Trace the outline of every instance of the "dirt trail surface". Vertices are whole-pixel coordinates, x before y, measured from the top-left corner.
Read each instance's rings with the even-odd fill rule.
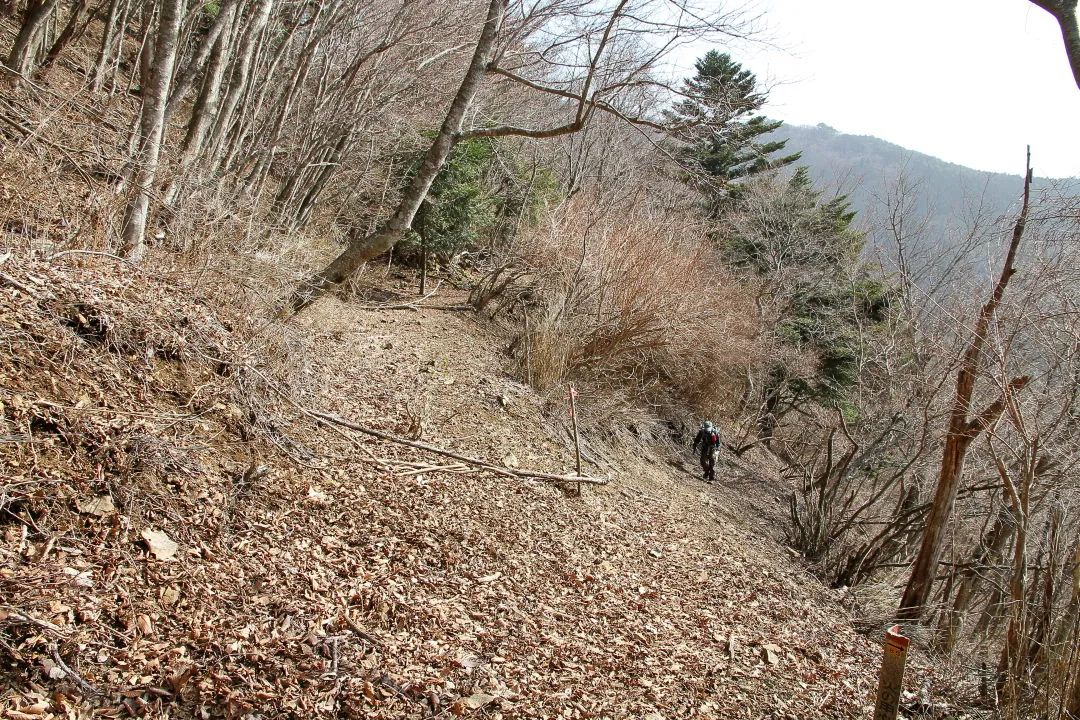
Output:
[[[301,405],[502,464],[555,472],[571,470],[558,412],[508,374],[501,341],[466,312],[368,310],[329,297],[289,323],[254,334],[255,320],[223,316],[182,286],[146,277],[116,263],[95,262],[93,269],[12,261],[0,268],[16,285],[0,282],[0,687],[3,717],[348,717],[789,718],[866,716],[879,650],[852,631],[828,592],[737,509],[747,481],[710,487],[643,451],[587,471],[611,476],[611,484],[583,490],[477,472],[431,469],[453,461],[320,424],[299,410]]]

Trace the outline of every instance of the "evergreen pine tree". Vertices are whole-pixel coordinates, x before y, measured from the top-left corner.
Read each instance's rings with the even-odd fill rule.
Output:
[[[823,201],[820,192],[814,189],[806,167],[799,167],[789,179],[764,176],[748,182],[721,223],[719,235],[726,258],[735,267],[751,273],[767,283],[776,305],[773,330],[780,345],[788,351],[774,362],[764,382],[764,408],[760,419],[762,436],[770,438],[774,424],[787,413],[809,403],[847,406],[848,394],[857,382],[866,335],[889,317],[890,291],[861,259],[865,236],[853,227],[854,214],[845,195]],[[815,359],[811,368],[797,359],[808,355]]]
[[[696,76],[683,82],[682,92],[685,97],[667,112],[667,120],[680,144],[677,154],[696,176],[701,179],[716,201],[729,196],[731,183],[768,169],[778,168],[793,163],[801,157],[798,153],[779,157],[773,157],[785,148],[786,140],[762,140],[764,136],[778,129],[783,123],[757,114],[766,101],[766,94],[758,90],[756,77],[727,54],[712,50],[695,62]]]

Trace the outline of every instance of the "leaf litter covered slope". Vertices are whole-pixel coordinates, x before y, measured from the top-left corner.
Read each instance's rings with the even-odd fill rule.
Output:
[[[827,592],[767,541],[725,518],[723,492],[640,457],[624,457],[611,471],[614,482],[576,497],[567,489],[487,474],[425,470],[449,461],[317,424],[298,409],[302,405],[491,460],[559,473],[571,467],[563,443],[536,396],[506,375],[492,338],[465,313],[375,312],[329,299],[254,342],[244,320],[217,315],[185,289],[102,265],[91,271],[9,262],[4,271],[36,296],[0,285],[3,494],[0,498],[0,636],[4,692],[0,705],[11,717],[143,714],[152,717],[856,717],[869,702],[877,651],[852,632]]]

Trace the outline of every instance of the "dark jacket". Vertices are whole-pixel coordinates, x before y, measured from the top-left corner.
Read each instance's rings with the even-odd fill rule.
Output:
[[[718,448],[721,443],[719,430],[714,427],[710,434],[703,426],[695,438],[692,449],[696,450],[699,444],[702,444],[702,453],[709,452]]]

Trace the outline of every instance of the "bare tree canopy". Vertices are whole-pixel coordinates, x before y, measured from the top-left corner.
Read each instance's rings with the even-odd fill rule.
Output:
[[[599,110],[632,125],[658,130],[666,129],[655,103],[655,92],[672,92],[672,85],[658,74],[662,61],[676,48],[694,40],[743,37],[751,31],[752,22],[743,11],[699,9],[681,0],[553,0],[531,4],[491,0],[469,65],[439,131],[393,215],[375,232],[356,239],[326,268],[301,284],[283,312],[283,316],[305,307],[329,288],[342,284],[372,258],[392,248],[410,228],[415,215],[451,149],[461,140],[509,136],[549,138],[580,132]],[[467,129],[462,126],[487,75],[546,99],[555,118],[542,118],[530,124],[500,122],[501,117],[479,118],[477,126]]]

